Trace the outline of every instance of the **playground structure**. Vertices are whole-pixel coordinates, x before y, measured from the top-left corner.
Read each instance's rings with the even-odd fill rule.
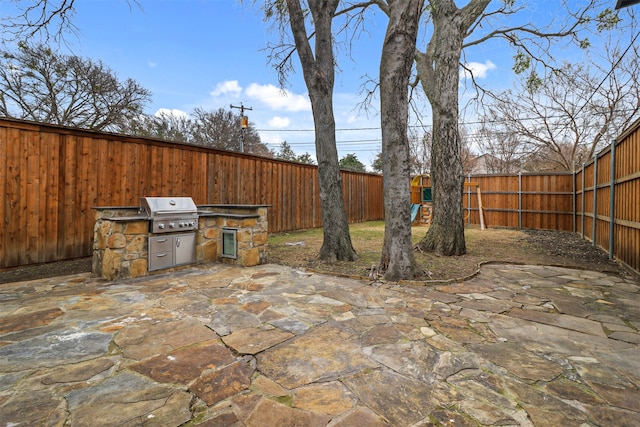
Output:
[[[428,174],[422,174],[414,177],[411,182],[411,216],[413,224],[418,225],[430,225],[432,220],[433,212],[433,198],[430,175]],[[484,217],[481,192],[479,183],[474,181],[464,182],[464,188],[476,188],[476,192],[478,200],[478,207],[481,231],[485,229]],[[469,213],[468,209],[464,219],[467,220]]]

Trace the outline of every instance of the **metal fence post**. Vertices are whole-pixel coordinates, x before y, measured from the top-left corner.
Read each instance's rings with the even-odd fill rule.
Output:
[[[582,239],[586,238],[585,237],[585,163],[582,163],[581,190],[582,195],[581,200],[581,229]]]
[[[614,138],[611,143],[611,148],[610,152],[611,160],[610,183],[610,202],[609,239],[609,259],[614,259],[614,236],[615,214],[614,216],[615,202],[614,198],[615,192],[615,170],[616,166],[615,149],[616,142]]]
[[[522,229],[522,175],[520,171],[518,174],[518,229]]]
[[[572,172],[572,209],[573,213],[572,218],[572,225],[573,233],[577,233],[577,214],[576,210],[577,206],[576,199],[577,195],[576,190],[576,174],[575,170],[573,171]]]
[[[597,208],[597,192],[598,158],[598,153],[596,153],[594,159],[594,169],[593,192],[593,209],[592,232],[592,245],[595,246],[596,244]]]
[[[471,201],[470,190],[470,186],[467,186],[467,209],[468,213],[467,218],[467,224],[470,228],[471,224],[471,216],[470,218],[471,209],[470,205]],[[471,175],[469,172],[468,177],[468,182],[471,182]],[[478,214],[481,214],[480,210]]]

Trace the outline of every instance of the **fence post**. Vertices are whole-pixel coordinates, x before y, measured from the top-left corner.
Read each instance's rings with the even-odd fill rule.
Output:
[[[596,225],[597,209],[597,192],[598,158],[598,153],[595,153],[594,162],[594,168],[593,191],[593,209],[592,232],[592,245],[595,246],[596,244],[596,229],[597,223]]]
[[[520,171],[518,174],[518,230],[522,229],[522,175]]]
[[[614,213],[615,205],[614,195],[615,191],[615,172],[616,164],[615,151],[616,141],[614,138],[611,143],[611,148],[610,152],[611,160],[610,183],[610,202],[609,239],[609,260],[614,258],[614,228],[615,217]]]
[[[471,201],[470,190],[470,186],[468,186],[467,189],[467,209],[468,213],[467,218],[467,224],[470,228],[471,224],[471,216],[470,218],[471,209],[470,205]],[[471,175],[469,172],[468,177],[468,182],[471,182]],[[478,214],[481,214],[480,210]]]
[[[572,225],[573,233],[577,233],[577,214],[576,209],[577,205],[576,200],[577,195],[576,188],[576,172],[574,169],[572,172],[572,209],[573,213],[572,218]]]
[[[585,163],[582,163],[581,188],[582,197],[581,198],[581,229],[582,239],[586,238],[585,237],[585,181]]]

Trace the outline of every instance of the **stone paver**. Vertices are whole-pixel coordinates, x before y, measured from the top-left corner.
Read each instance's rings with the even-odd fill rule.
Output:
[[[99,426],[326,426],[330,427],[381,426],[639,426],[640,419],[640,284],[632,278],[557,267],[510,265],[485,265],[478,276],[461,283],[413,285],[360,281],[318,274],[272,265],[243,268],[215,263],[128,281],[109,282],[87,274],[0,285],[0,421],[2,425]]]

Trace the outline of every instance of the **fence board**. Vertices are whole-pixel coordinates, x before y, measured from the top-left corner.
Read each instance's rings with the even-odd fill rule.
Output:
[[[41,133],[40,143],[43,150],[40,164],[42,189],[44,196],[42,200],[41,211],[40,217],[43,222],[40,229],[42,233],[41,244],[39,256],[39,262],[48,262],[56,259],[57,251],[57,231],[56,227],[58,223],[58,195],[57,190],[59,183],[59,176],[57,172],[59,168],[59,136],[49,132]]]

